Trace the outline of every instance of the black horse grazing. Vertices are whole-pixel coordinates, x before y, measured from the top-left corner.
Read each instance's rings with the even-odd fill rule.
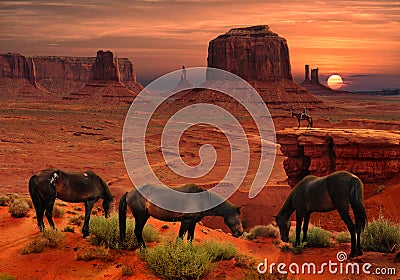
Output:
[[[91,211],[95,202],[96,202],[102,197],[103,201],[102,205],[105,213],[105,218],[109,217],[110,210],[113,199],[113,197],[105,181],[92,171],[86,171],[81,173],[69,172],[56,169],[46,169],[37,174],[32,176],[29,181],[29,192],[35,208],[39,230],[43,231],[45,227],[43,220],[43,216],[45,215],[51,227],[56,228],[52,219],[52,213],[55,199],[58,198],[64,201],[73,203],[84,202],[85,206],[85,219],[82,231],[84,237],[89,236],[89,223]]]
[[[298,128],[300,128],[300,121],[302,120],[306,120],[308,123],[307,128],[309,128],[311,129],[313,125],[313,120],[311,116],[307,114],[304,114],[302,119],[302,113],[296,113],[292,111],[291,112],[291,117],[296,117],[296,118],[298,122]]]
[[[363,183],[357,176],[345,171],[338,171],[324,177],[318,177],[310,175],[301,180],[293,190],[291,191],[284,204],[275,218],[280,231],[282,241],[287,242],[290,228],[290,216],[296,210],[296,246],[300,245],[300,239],[301,225],[304,217],[303,234],[303,242],[306,242],[309,219],[312,212],[328,212],[336,209],[345,223],[351,235],[351,248],[350,257],[361,256],[362,252],[360,244],[360,232],[364,229],[367,222],[367,218],[363,201]],[[349,214],[349,204],[352,207],[355,219],[355,225]]]
[[[220,216],[224,218],[224,222],[230,229],[235,237],[237,237],[243,234],[243,229],[241,219],[240,207],[235,206],[218,195],[210,191],[205,190],[193,184],[189,184],[172,188],[175,190],[184,193],[195,193],[206,192],[205,199],[193,199],[189,198],[185,201],[179,203],[184,208],[188,205],[194,204],[199,205],[205,205],[211,201],[217,202],[218,205],[208,210],[194,213],[181,213],[175,212],[161,208],[151,202],[152,198],[156,196],[163,197],[168,197],[167,188],[163,186],[147,185],[139,187],[140,192],[135,188],[121,197],[119,205],[119,219],[120,237],[123,241],[126,236],[126,219],[127,205],[131,210],[135,219],[135,227],[134,232],[139,244],[141,248],[146,248],[142,235],[143,229],[147,221],[150,216],[163,221],[181,221],[179,236],[181,239],[188,231],[188,240],[193,241],[196,223],[200,221],[206,216]],[[146,199],[142,194],[146,194]]]

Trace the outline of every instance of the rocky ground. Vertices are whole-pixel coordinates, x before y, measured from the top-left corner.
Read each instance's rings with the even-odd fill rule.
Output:
[[[126,173],[121,150],[121,139],[123,124],[128,107],[110,105],[92,106],[74,102],[58,101],[15,101],[2,99],[0,103],[0,157],[2,164],[0,172],[0,194],[14,193],[26,195],[29,177],[48,166],[74,171],[92,169],[107,181],[117,201],[124,192],[131,189],[132,185]],[[0,207],[0,273],[6,273],[21,279],[59,279],[102,278],[121,279],[123,265],[134,267],[134,274],[130,279],[156,279],[145,266],[134,251],[115,251],[111,262],[94,261],[86,262],[75,260],[79,251],[91,246],[88,240],[82,238],[77,227],[76,233],[67,233],[66,243],[59,249],[50,249],[40,254],[22,255],[21,251],[38,233],[32,209],[27,218],[11,218],[6,207]],[[399,102],[395,99],[366,96],[353,99],[345,96],[337,96],[337,101],[332,97],[321,97],[328,106],[337,105],[337,111],[320,112],[316,116],[315,128],[372,129],[398,133],[399,117]],[[236,246],[241,254],[249,255],[260,261],[267,257],[268,261],[291,263],[315,262],[319,264],[336,259],[336,254],[340,251],[350,252],[350,243],[338,244],[326,249],[307,249],[300,255],[282,251],[274,238],[267,238],[250,241],[235,238],[209,227],[222,228],[222,220],[208,219],[196,229],[195,243],[206,239],[227,240]],[[253,201],[243,199],[247,190],[245,186],[231,199],[234,203],[243,205],[243,212],[249,227],[259,224],[268,224],[276,213],[290,190],[283,164],[286,157],[279,150],[272,174],[262,193]],[[380,211],[387,217],[398,219],[400,215],[398,200],[400,193],[400,177],[365,184],[365,202],[369,220],[377,217]],[[157,121],[149,133],[149,159],[154,168],[159,170],[163,181],[170,185],[186,183],[166,170],[161,161]],[[234,260],[220,262],[204,279],[243,279],[248,270]],[[212,178],[202,178],[199,183],[206,186],[214,185],[226,171],[225,164],[229,159],[224,150],[223,136],[212,139],[210,144],[216,145],[218,156],[222,156],[220,164],[213,171]],[[394,262],[394,254],[387,254],[368,252],[352,261],[359,263],[371,263],[376,267],[395,267],[400,271],[399,264]],[[336,233],[346,229],[336,213],[312,214],[312,223]],[[203,133],[196,130],[196,138],[188,134],[184,140],[183,160],[190,164],[198,163],[198,152],[190,144],[197,139],[205,139],[210,131],[206,129]],[[298,123],[286,112],[280,112],[280,117],[275,118],[276,129],[295,128]],[[169,229],[161,229],[164,223],[151,219],[150,223],[163,235],[177,234],[179,224],[168,223]],[[324,274],[314,278],[332,279],[361,279],[354,276]],[[63,228],[68,222],[68,215],[55,221],[59,229]],[[245,183],[255,174],[255,167],[251,165]],[[363,279],[379,279],[376,275],[363,275]],[[356,110],[362,110],[362,120],[357,120]],[[386,279],[399,279],[397,275]],[[66,210],[75,206],[68,204]]]

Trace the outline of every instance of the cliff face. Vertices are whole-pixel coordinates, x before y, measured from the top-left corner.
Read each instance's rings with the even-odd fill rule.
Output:
[[[363,181],[373,183],[393,178],[400,170],[400,133],[396,131],[391,132],[379,130],[365,129],[333,129],[321,128],[306,132],[303,130],[287,129],[277,132],[277,140],[281,147],[281,151],[287,158],[284,162],[284,168],[288,177],[290,186],[293,187],[305,176],[309,174],[320,176],[324,176],[338,170],[345,170],[353,173],[360,177]]]
[[[288,46],[286,40],[274,33],[265,25],[232,29],[226,33],[210,41],[208,51],[208,67],[219,68],[233,73],[241,77],[250,83],[259,93],[270,109],[271,108],[290,110],[290,109],[299,110],[304,108],[327,109],[321,100],[308,93],[306,90],[294,82],[292,78]],[[207,80],[213,80],[215,77],[208,76]]]
[[[114,58],[112,52],[108,51],[99,51],[96,57],[36,56],[28,57],[18,54],[6,54],[0,55],[0,82],[6,79],[25,79],[34,86],[38,86],[50,92],[60,94],[68,94],[72,93],[76,94],[82,91],[85,86],[92,81],[116,82],[121,84],[134,92],[140,92],[142,86],[136,82],[136,74],[134,66],[128,58]]]
[[[27,79],[30,83],[35,84],[36,80],[35,73],[32,60],[28,59],[24,56],[18,53],[9,53],[5,54],[0,54],[0,79],[13,78],[22,78]]]
[[[248,81],[272,82],[284,79],[292,80],[288,47],[286,39],[280,37],[271,31],[267,25],[244,28],[235,28],[220,36],[210,42],[208,50],[208,66],[226,70],[235,74]]]

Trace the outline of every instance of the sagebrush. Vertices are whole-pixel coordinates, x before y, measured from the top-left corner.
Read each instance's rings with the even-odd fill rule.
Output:
[[[141,252],[141,257],[146,261],[148,269],[152,270],[155,275],[165,279],[199,279],[212,268],[212,263],[218,260],[231,259],[238,253],[235,247],[228,243],[217,243],[213,241],[207,241],[201,244],[197,245],[190,242],[186,242],[181,239],[168,238],[163,244]]]
[[[264,225],[257,225],[254,227],[250,229],[248,233],[244,233],[243,237],[249,240],[253,240],[257,238],[258,237],[272,237],[277,238],[279,235],[279,229],[271,224],[270,224],[266,226]]]
[[[135,223],[133,219],[127,219],[126,237],[124,242],[120,241],[119,228],[118,215],[113,215],[111,218],[107,219],[104,217],[94,216],[90,221],[90,231],[93,235],[91,239],[92,244],[98,245],[102,245],[108,248],[115,249],[135,249],[139,246],[134,233],[134,229]],[[152,225],[146,224],[143,231],[143,237],[146,242],[153,242],[159,240],[159,236],[157,232]]]
[[[361,238],[361,244],[364,249],[368,251],[387,252],[391,252],[397,249],[400,249],[400,225],[394,223],[384,218],[383,215],[379,215],[378,219],[374,220],[366,225],[365,229],[362,233]]]
[[[37,253],[44,251],[44,249],[48,247],[51,248],[57,248],[63,243],[65,238],[65,234],[54,229],[46,229],[33,239],[29,245],[23,249],[22,253],[24,254]]]
[[[330,235],[328,232],[319,227],[312,227],[308,229],[307,236],[307,242],[306,242],[308,247],[327,247],[331,246]],[[294,229],[290,234],[289,236],[290,244],[291,242],[293,246],[295,246],[296,236]],[[300,239],[301,241],[303,237],[303,232],[301,232]]]
[[[8,211],[11,215],[13,217],[19,218],[27,216],[28,212],[29,212],[30,208],[29,204],[23,199],[15,199],[9,204],[8,209]]]

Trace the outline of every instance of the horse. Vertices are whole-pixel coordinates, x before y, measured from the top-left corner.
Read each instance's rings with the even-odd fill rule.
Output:
[[[67,202],[76,203],[83,202],[85,206],[85,215],[84,224],[82,229],[83,237],[89,236],[89,225],[90,215],[94,204],[101,198],[104,200],[102,204],[106,218],[109,218],[113,197],[106,182],[99,176],[92,171],[85,171],[80,173],[63,171],[58,169],[46,169],[41,171],[36,175],[32,176],[29,181],[29,191],[36,213],[39,230],[43,231],[45,227],[43,220],[43,216],[45,215],[51,227],[55,229],[55,225],[52,218],[52,212],[56,197],[57,198]]]
[[[300,127],[300,121],[302,120],[306,120],[308,123],[307,128],[312,129],[313,124],[313,120],[311,116],[307,114],[304,114],[303,117],[304,115],[303,119],[302,117],[302,113],[296,113],[292,111],[291,112],[291,117],[296,117],[296,118],[298,122],[298,130]]]
[[[134,232],[141,249],[146,247],[142,234],[143,229],[147,221],[150,216],[160,220],[170,222],[181,221],[178,237],[182,239],[186,233],[188,233],[187,240],[193,241],[196,223],[200,222],[204,216],[220,216],[224,218],[225,224],[229,227],[232,232],[233,236],[237,237],[243,234],[243,227],[241,221],[241,216],[240,207],[237,207],[211,191],[204,190],[196,185],[190,184],[173,187],[172,189],[179,192],[188,193],[195,193],[206,192],[204,196],[200,199],[189,198],[179,203],[182,209],[189,209],[188,205],[194,205],[198,206],[205,205],[211,201],[217,202],[218,205],[208,210],[192,213],[180,213],[164,209],[151,202],[153,197],[167,197],[171,194],[167,187],[147,184],[132,190],[126,193],[121,197],[119,205],[119,219],[120,239],[123,241],[126,237],[126,225],[127,207],[128,205],[135,219],[135,227]],[[175,198],[170,197],[172,201]]]
[[[303,234],[302,242],[307,242],[307,231],[311,212],[329,212],[336,209],[345,223],[351,235],[351,248],[350,257],[355,257],[363,254],[360,243],[360,234],[364,229],[367,222],[367,217],[363,200],[363,182],[356,176],[346,171],[339,171],[323,177],[309,175],[303,178],[290,193],[279,212],[275,217],[276,223],[279,228],[282,241],[287,242],[291,224],[290,219],[291,214],[296,210],[296,239],[295,246],[300,245],[300,234],[302,222],[304,217]],[[354,224],[349,213],[349,204],[352,207],[356,224]]]

